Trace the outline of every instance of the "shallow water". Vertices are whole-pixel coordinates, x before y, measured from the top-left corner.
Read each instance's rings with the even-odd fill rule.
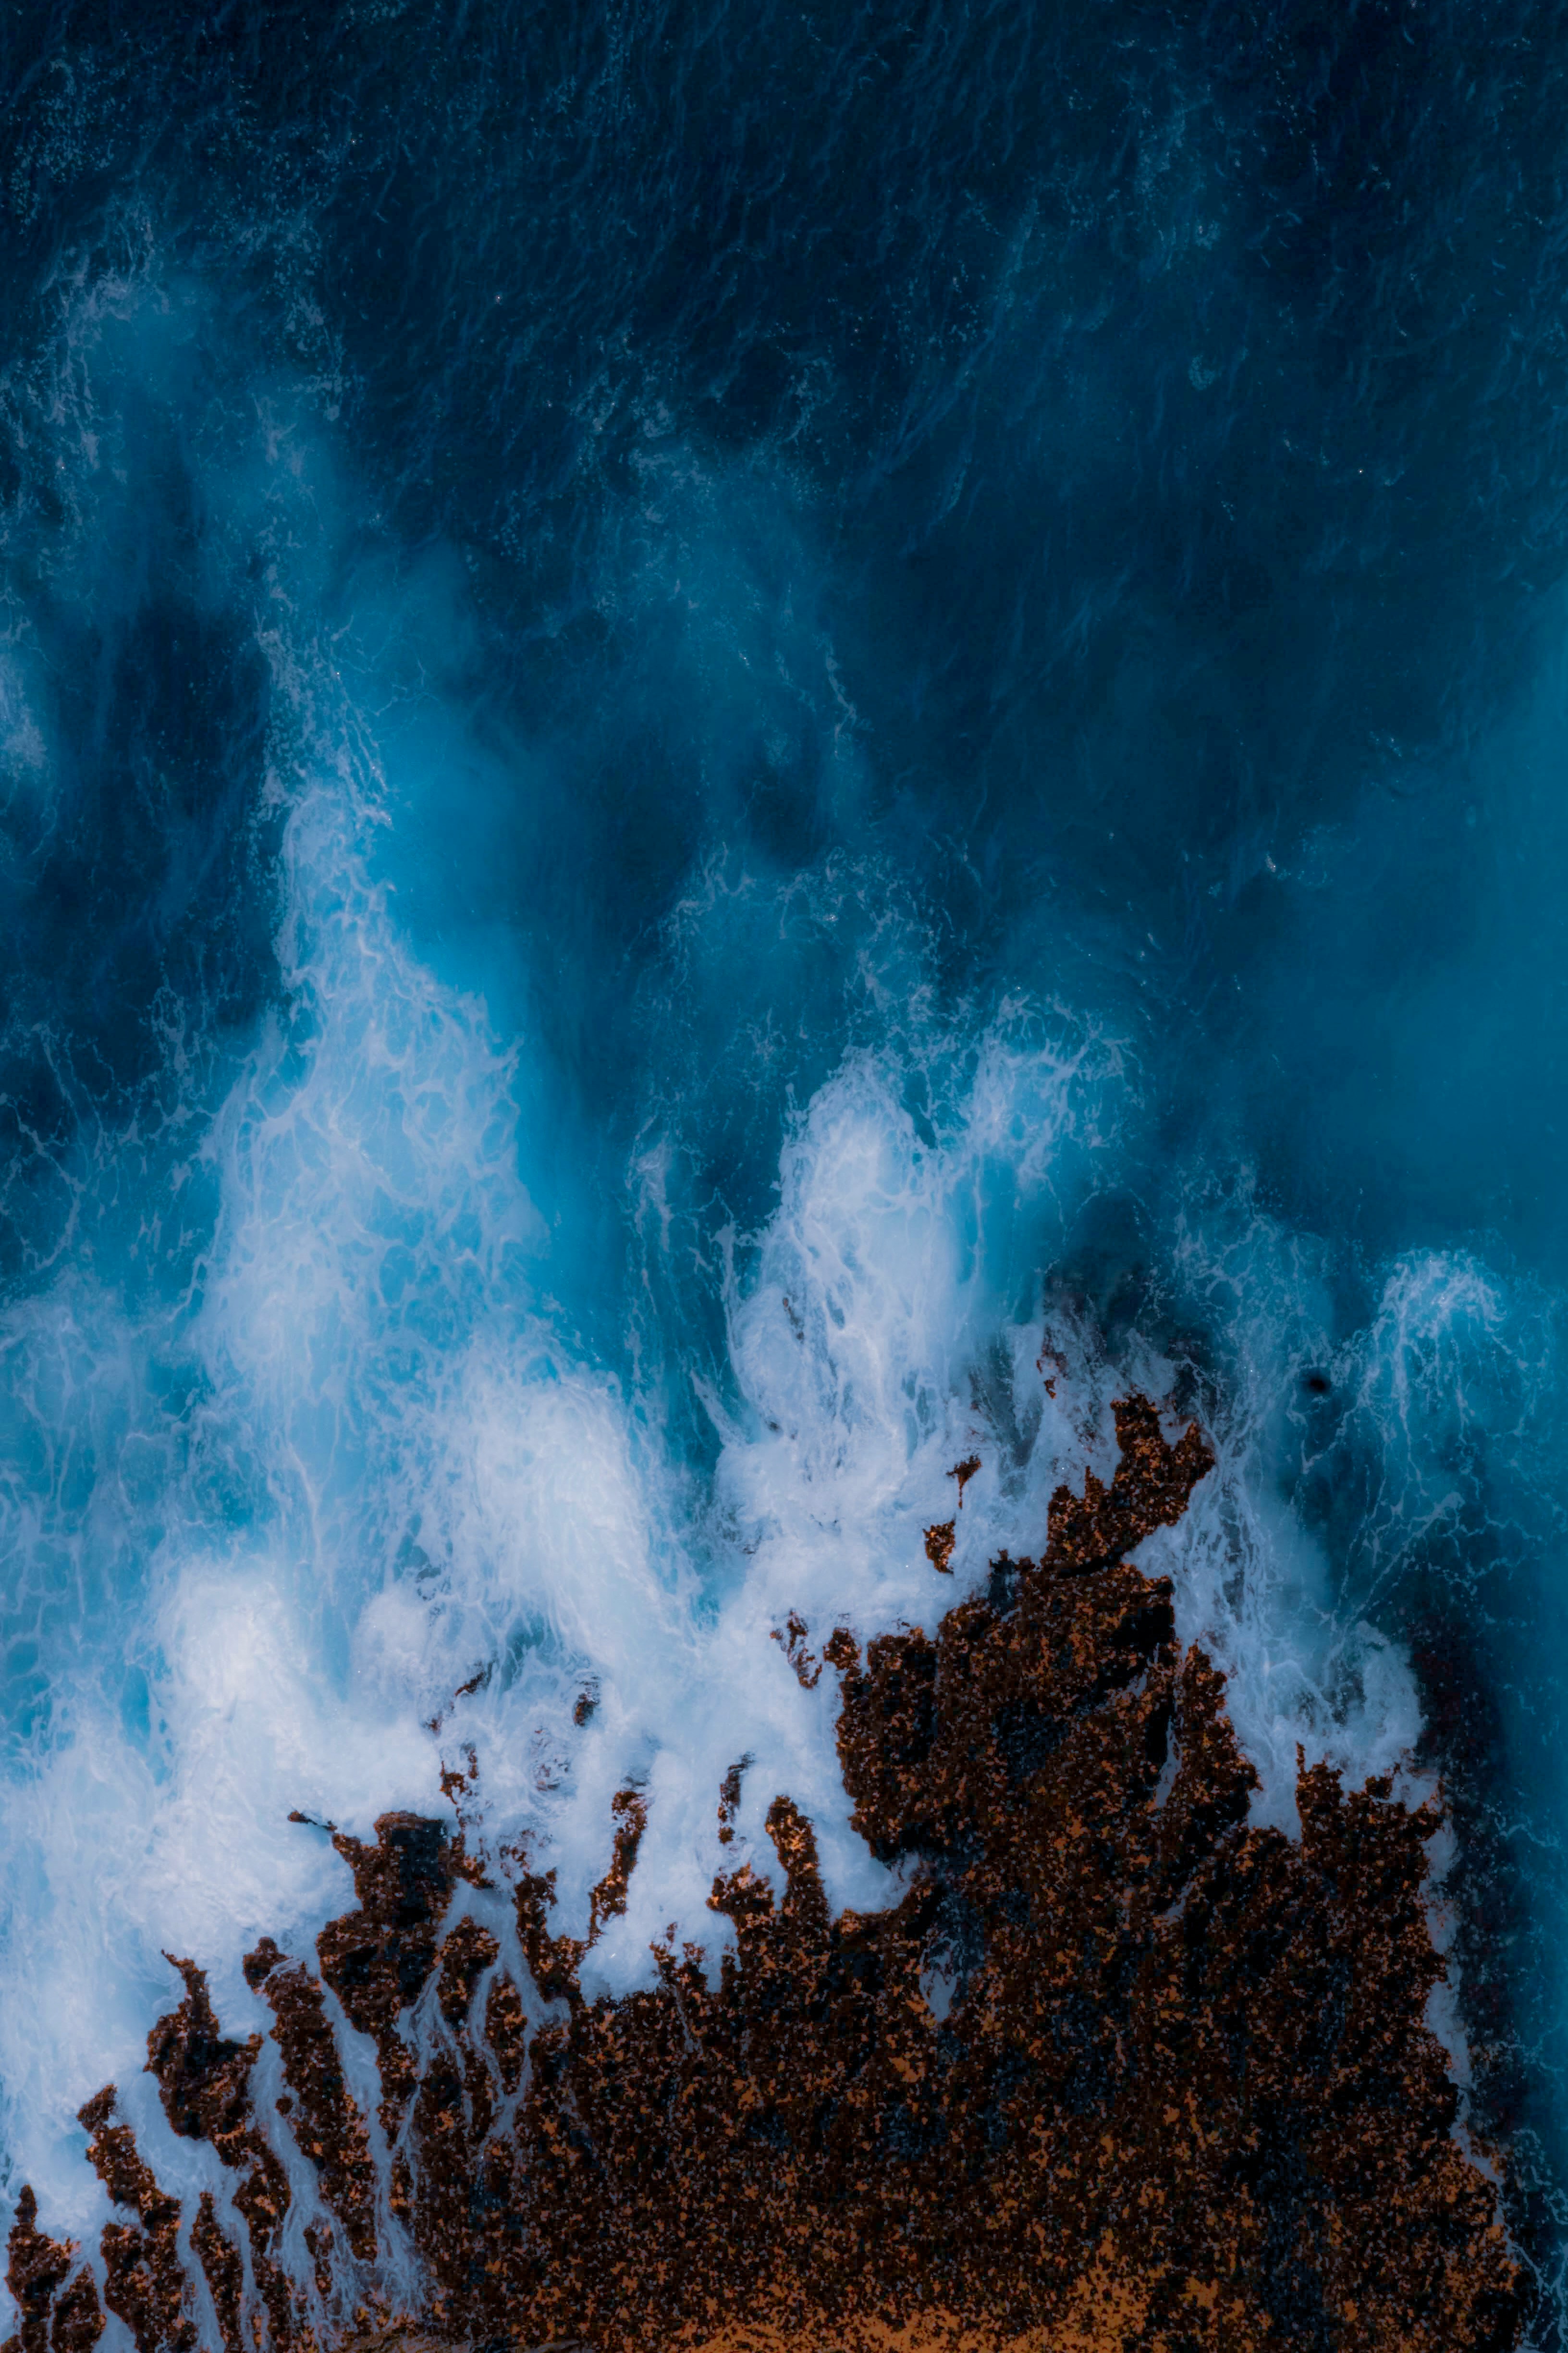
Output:
[[[232,2028],[252,2016],[240,1953],[342,1907],[344,1870],[291,1808],[362,1831],[387,1806],[435,1807],[442,1764],[477,1762],[476,1834],[547,1852],[580,1928],[616,1789],[640,1781],[649,1820],[627,1911],[593,1950],[597,1984],[630,1985],[668,1923],[710,1941],[715,1788],[744,1749],[743,1835],[784,1788],[815,1818],[834,1901],[874,1904],[889,1882],[847,1825],[826,1685],[803,1695],[770,1631],[791,1609],[873,1630],[942,1606],[921,1539],[971,1451],[953,1573],[1037,1546],[1051,1486],[1111,1457],[1110,1400],[1133,1381],[1206,1419],[1221,1468],[1163,1553],[1184,1632],[1219,1656],[1269,1818],[1291,1822],[1297,1744],[1348,1771],[1444,1772],[1455,1808],[1447,1918],[1476,2126],[1512,2135],[1518,2215],[1556,2342],[1568,1871],[1563,1852],[1568,1095],[1564,344],[1568,24],[1552,8],[828,11],[695,5],[519,13],[369,0],[335,10],[14,11],[5,24],[3,324],[0,1524],[5,1556],[0,2168],[77,2232],[99,2213],[75,2108],[112,2075],[172,2187],[195,2177],[136,2073],[176,1951],[199,1957]]]

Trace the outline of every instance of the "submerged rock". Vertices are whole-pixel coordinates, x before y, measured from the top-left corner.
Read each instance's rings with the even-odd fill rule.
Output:
[[[150,2059],[175,2130],[210,2141],[237,2184],[226,2218],[205,2197],[191,2237],[207,2295],[180,2271],[176,2210],[99,2095],[92,2161],[141,2225],[106,2228],[107,2298],[147,2353],[194,2344],[210,2309],[226,2347],[591,2346],[596,2353],[1026,2346],[1032,2348],[1344,2348],[1351,2353],[1495,2353],[1520,2341],[1525,2299],[1491,2178],[1456,2137],[1457,2092],[1425,2010],[1442,1973],[1421,1897],[1436,1804],[1406,1809],[1382,1781],[1348,1794],[1326,1767],[1300,1772],[1300,1842],[1247,1820],[1254,1778],[1226,1719],[1222,1675],[1175,1641],[1170,1587],[1126,1561],[1144,1535],[1178,1518],[1211,1460],[1195,1428],[1168,1446],[1150,1405],[1121,1406],[1116,1480],[1055,1497],[1041,1558],[996,1563],[988,1597],[958,1602],[936,1625],[858,1642],[847,1628],[789,1629],[798,1672],[839,1677],[838,1750],[857,1829],[907,1883],[892,1909],[830,1916],[809,1821],[781,1794],[766,1817],[785,1893],[744,1863],[716,1880],[710,1903],[734,1924],[734,1946],[710,1977],[699,1948],[658,1949],[653,1989],[590,2002],[577,1978],[584,1946],[550,1930],[552,1876],[521,1872],[514,1893],[531,1998],[507,1978],[496,1938],[468,1916],[440,1933],[464,1852],[438,1824],[387,1816],[373,1849],[342,1840],[361,1905],[321,1936],[321,1977],[379,2052],[387,2178],[379,2187],[366,2123],[348,2094],[319,1979],[265,1944],[247,1966],[274,2011],[289,2125],[314,2171],[322,2215],[307,2232],[311,2276],[284,2275],[278,2247],[289,2182],[249,2108],[256,2045],[224,2042],[192,1963],[184,2004],[150,2038]],[[89,2344],[101,2326],[91,2274],[40,2232],[26,2192],[11,2241],[11,2280],[25,2322],[6,2353]],[[400,2316],[363,2300],[394,2217],[425,2263],[424,2309]],[[594,1923],[622,1906],[644,1817],[624,1792]],[[440,2031],[418,2070],[399,2023],[437,1973]],[[719,1796],[723,1824],[738,1799],[740,1766]]]

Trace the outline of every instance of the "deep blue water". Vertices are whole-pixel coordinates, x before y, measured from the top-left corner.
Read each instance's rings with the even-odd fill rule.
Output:
[[[1543,2279],[1538,2343],[1557,2343],[1568,2053],[1563,1694],[1568,1644],[1568,15],[1537,5],[772,7],[766,0],[138,10],[16,3],[0,25],[0,1733],[6,1760],[0,2176],[92,2217],[75,2105],[133,2058],[168,1989],[161,1948],[197,1952],[238,2023],[244,1942],[342,1905],[339,1867],[282,1823],[290,1804],[353,1820],[434,1797],[440,1756],[473,1741],[493,1833],[552,1838],[568,1903],[597,1874],[608,1794],[632,1770],[651,1788],[645,1903],[603,1966],[629,1983],[655,1921],[700,1915],[716,1776],[742,1740],[817,1810],[838,1898],[877,1883],[835,1805],[829,1721],[807,1722],[765,1629],[793,1599],[879,1622],[935,1608],[919,1542],[959,1442],[983,1452],[961,1577],[1029,1531],[1131,1377],[1206,1417],[1223,1467],[1172,1553],[1186,1631],[1215,1645],[1279,1820],[1300,1738],[1357,1777],[1397,1754],[1447,1778],[1456,1837],[1446,1900],[1475,2127],[1510,2138],[1515,2226]],[[1040,1394],[1042,1328],[1068,1373],[1059,1409]],[[585,1677],[601,1696],[587,1745],[563,1728]]]

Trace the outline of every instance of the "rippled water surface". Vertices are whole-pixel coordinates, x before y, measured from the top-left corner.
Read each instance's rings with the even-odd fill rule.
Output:
[[[0,26],[0,2179],[79,2231],[98,2213],[75,2108],[111,2074],[167,2179],[192,2166],[136,2072],[174,1951],[199,1956],[226,2020],[250,2017],[242,1950],[342,1907],[346,1874],[291,1808],[363,1830],[387,1806],[437,1807],[441,1767],[473,1757],[481,1837],[531,1837],[584,1920],[615,1790],[642,1785],[649,1820],[627,1911],[592,1953],[591,1984],[630,1986],[668,1921],[712,1939],[713,1789],[742,1747],[752,1826],[783,1787],[816,1818],[832,1899],[874,1905],[890,1882],[847,1825],[826,1685],[805,1704],[770,1630],[791,1607],[885,1627],[936,1608],[921,1537],[972,1451],[953,1572],[1037,1546],[1053,1483],[1111,1455],[1110,1400],[1135,1381],[1212,1430],[1221,1467],[1161,1552],[1184,1631],[1215,1648],[1269,1818],[1291,1824],[1297,1745],[1345,1768],[1445,1775],[1455,1830],[1444,1905],[1471,2123],[1510,2140],[1515,2226],[1542,2280],[1537,2342],[1557,2343],[1564,2146],[1568,1414],[1568,15],[1519,5],[768,6],[767,0],[142,9],[21,4]]]

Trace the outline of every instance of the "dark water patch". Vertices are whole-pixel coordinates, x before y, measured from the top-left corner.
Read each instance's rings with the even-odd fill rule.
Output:
[[[353,1082],[394,1064],[435,998],[353,1030],[353,973],[298,947],[310,920],[349,938],[380,887],[394,912],[365,960],[408,952],[512,1057],[478,1123],[486,1182],[510,1155],[538,1220],[505,1264],[626,1395],[689,1500],[750,1410],[731,1344],[812,1104],[846,1063],[874,1071],[883,1122],[937,1166],[990,1040],[1086,1039],[1119,1077],[1034,1194],[1016,1173],[1045,1107],[1011,1106],[946,1215],[955,1264],[983,1270],[999,1316],[1073,1318],[1120,1368],[1152,1344],[1216,1423],[1254,1418],[1258,1482],[1305,1614],[1405,1644],[1464,1802],[1466,1979],[1485,2025],[1492,2112],[1547,2138],[1558,2061],[1559,1599],[1564,1039],[1562,840],[1565,87],[1550,6],[1049,10],[407,7],[340,6],[14,9],[0,30],[5,798],[0,845],[0,1271],[16,1301],[67,1278],[195,1313],[225,1201],[209,1122],[243,1072],[249,1148],[342,1015],[336,1094],[300,1149],[351,1176],[420,1104],[457,1119],[468,1048],[339,1129]],[[277,1410],[334,1506],[367,1462],[394,1488],[417,1451],[398,1384],[441,1386],[483,1317],[458,1299],[483,1219],[378,1172],[339,1257],[323,1244],[312,1390]],[[70,1577],[37,1564],[151,1430],[172,1461],[211,1394],[177,1343],[148,1348],[46,1481],[47,1386],[17,1376],[15,1496],[47,1495],[15,1629],[27,1725],[48,1701],[47,1617]],[[347,740],[368,839],[300,884],[282,829]],[[967,1335],[963,1380],[999,1478],[1021,1478],[1033,1440],[1004,1340]],[[265,1523],[281,1483],[226,1436],[200,1468],[203,1537]],[[393,1336],[357,1391],[321,1336],[370,1262]],[[153,1477],[135,1537],[99,1545],[87,1615],[137,1583],[168,1525]],[[279,1181],[251,1206],[310,1252],[335,1196]]]

